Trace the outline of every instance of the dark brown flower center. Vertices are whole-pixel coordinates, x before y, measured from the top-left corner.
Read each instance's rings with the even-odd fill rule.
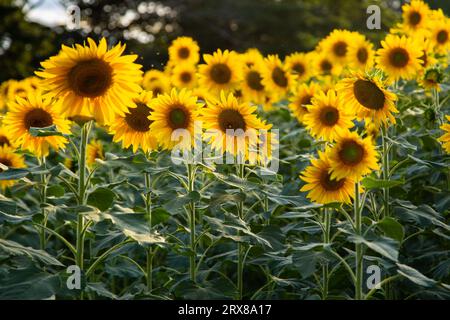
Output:
[[[210,71],[210,75],[213,81],[219,84],[226,84],[230,82],[232,74],[230,68],[225,64],[220,63],[212,66]]]
[[[185,129],[188,127],[190,119],[190,114],[188,110],[183,106],[179,105],[174,105],[176,106],[172,106],[171,110],[168,115],[168,121],[169,125],[173,130],[180,129]]]
[[[96,59],[87,60],[78,62],[70,71],[68,75],[68,80],[70,88],[79,96],[90,98],[94,98],[104,94],[112,84],[112,69],[109,64],[100,59]]]
[[[42,109],[38,108],[31,110],[27,112],[24,118],[24,125],[26,129],[30,129],[32,127],[36,127],[41,128],[50,126],[53,124],[53,120],[51,115],[46,111]]]
[[[246,130],[246,125],[244,117],[243,117],[239,111],[232,109],[224,109],[219,115],[218,120],[220,128],[224,133],[228,129],[236,130],[241,129],[244,131]]]
[[[125,120],[129,127],[136,131],[142,132],[146,132],[150,130],[150,126],[153,121],[147,118],[150,116],[152,110],[145,104],[141,103],[137,103],[137,108],[129,108],[129,112],[125,116]]]
[[[233,93],[236,98],[241,98],[243,97],[242,90],[238,89],[235,89]]]
[[[305,73],[305,66],[301,63],[294,63],[292,67],[292,70],[297,74],[301,76],[302,75]]]
[[[192,79],[192,75],[191,73],[186,71],[187,72],[183,72],[180,74],[180,78],[183,83],[190,83]]]
[[[259,72],[255,71],[249,71],[246,76],[246,81],[248,86],[252,89],[256,91],[261,91],[265,88],[264,87],[262,84],[262,78]]]
[[[437,42],[440,44],[445,44],[448,40],[449,36],[447,31],[446,30],[442,30],[438,32],[437,37]]]
[[[333,51],[336,56],[341,57],[345,57],[345,56],[347,52],[347,46],[348,46],[346,42],[342,41],[337,41],[333,46]]]
[[[332,66],[332,64],[326,59],[325,59],[321,61],[320,65],[320,69],[321,69],[323,73],[327,74],[331,72]]]
[[[6,166],[7,167],[12,167],[12,163],[10,159],[4,158],[0,158],[0,163]],[[3,170],[4,169],[0,168],[0,172],[3,172]]]
[[[360,63],[365,64],[367,62],[368,58],[368,52],[366,48],[359,48],[357,52],[357,58]]]
[[[375,110],[379,110],[383,108],[385,103],[385,96],[383,92],[376,84],[372,82],[367,80],[363,80],[359,79],[354,83],[353,90],[355,97],[360,104],[365,107],[369,109]]]
[[[340,189],[344,186],[345,182],[345,178],[343,179],[338,180],[334,179],[331,179],[331,174],[327,171],[329,170],[324,170],[321,175],[320,179],[320,183],[323,188],[327,191],[336,191]]]
[[[0,146],[10,146],[10,142],[8,138],[5,136],[0,136]]]
[[[409,14],[409,21],[410,25],[415,26],[419,24],[421,22],[422,18],[421,14],[418,12],[414,11]]]
[[[311,104],[312,96],[310,95],[304,95],[299,101],[299,108],[304,110],[307,111],[307,110],[306,106]]]
[[[287,87],[288,83],[288,80],[283,70],[279,67],[275,67],[273,70],[271,75],[272,79],[277,86],[282,87]]]
[[[345,165],[352,166],[359,164],[363,159],[365,154],[365,152],[364,148],[360,144],[353,140],[349,140],[343,142],[340,149],[338,153],[339,157],[339,158]]]
[[[320,119],[322,124],[326,126],[333,126],[338,122],[339,118],[339,110],[334,107],[331,106],[327,106],[323,108],[322,109],[320,113]]]
[[[405,49],[401,48],[395,48],[390,52],[389,57],[390,62],[394,67],[401,68],[405,67],[408,64],[409,60],[409,55],[407,51]]]
[[[424,51],[422,56],[418,59],[422,60],[421,65],[425,67],[427,66],[428,62],[428,58],[426,52]]]
[[[162,94],[163,92],[162,88],[159,87],[155,87],[152,89],[153,97],[157,97],[158,94]]]
[[[188,58],[190,54],[190,50],[186,47],[182,47],[178,49],[178,57],[182,59],[186,59]]]

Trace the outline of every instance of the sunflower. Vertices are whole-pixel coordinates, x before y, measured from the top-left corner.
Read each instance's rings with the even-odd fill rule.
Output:
[[[345,177],[342,179],[337,180],[332,178],[330,173],[331,167],[329,158],[324,152],[318,151],[319,157],[320,158],[311,160],[311,165],[306,168],[300,175],[300,178],[307,183],[299,191],[305,192],[309,191],[307,198],[311,199],[314,203],[325,204],[336,202],[347,203],[351,203],[351,198],[354,198],[354,187],[355,181],[350,177]]]
[[[395,106],[395,101],[397,100],[397,96],[393,93],[385,89],[385,84],[382,80],[380,74],[371,76],[360,73],[356,73],[351,77],[343,79],[336,87],[336,89],[342,100],[346,102],[346,106],[349,112],[356,114],[359,118],[363,118],[369,121],[374,121],[377,127],[379,123],[387,123],[389,119],[391,123],[395,123],[395,119],[392,113],[397,113],[398,111]]]
[[[196,41],[189,37],[179,37],[174,40],[168,50],[169,52],[169,58],[171,63],[175,64],[182,63],[187,62],[185,63],[196,64],[199,60],[199,47]]]
[[[445,123],[447,124],[443,124],[440,128],[444,131],[445,131],[445,135],[444,133],[438,140],[443,143],[443,147],[446,151],[446,152],[450,154],[450,123]],[[450,120],[450,115],[447,115],[446,118],[449,122]]]
[[[335,90],[329,90],[326,94],[319,92],[312,98],[311,105],[308,106],[308,113],[304,115],[303,122],[310,132],[313,137],[317,138],[321,138],[326,141],[334,141],[340,132],[344,131],[353,127],[352,117],[344,111],[342,102],[336,94]]]
[[[293,94],[290,98],[290,102],[289,107],[293,114],[297,119],[301,123],[303,123],[303,118],[308,112],[307,105],[310,105],[313,97],[316,94],[321,90],[320,86],[316,82],[312,82],[308,85],[306,84],[302,84],[293,90]]]
[[[63,149],[68,142],[66,138],[61,136],[52,136],[36,137],[31,135],[29,131],[31,127],[36,127],[41,128],[54,125],[58,131],[64,134],[70,134],[70,122],[62,117],[55,107],[54,101],[42,97],[41,91],[34,91],[29,93],[25,99],[18,97],[15,102],[11,101],[8,104],[9,110],[3,121],[4,128],[8,132],[11,139],[15,141],[22,149],[26,149],[33,153],[38,157],[46,156],[49,152],[49,146],[56,150]]]
[[[2,147],[4,146],[13,147],[13,144],[15,142],[10,139],[10,134],[2,125],[0,128],[0,146]]]
[[[219,152],[248,157],[248,153],[251,147],[254,149],[258,142],[258,136],[257,129],[269,130],[271,126],[266,124],[258,118],[256,113],[257,107],[246,103],[241,103],[231,93],[227,95],[222,91],[219,99],[209,102],[207,107],[202,110],[201,117],[206,131],[204,135],[205,139],[211,144],[214,150],[218,150]]]
[[[216,95],[212,94],[207,90],[203,88],[199,87],[192,89],[192,95],[197,97],[197,102],[203,106],[201,107],[205,107],[206,106],[208,101],[212,101],[215,97],[216,99]]]
[[[334,146],[328,149],[327,152],[331,167],[331,179],[340,179],[348,177],[352,178],[358,181],[365,175],[369,174],[374,170],[380,170],[377,161],[378,155],[372,142],[371,137],[361,138],[357,132],[344,131],[343,133],[339,135]]]
[[[410,35],[415,35],[419,32],[423,32],[423,30],[427,28],[429,21],[430,9],[427,4],[420,0],[412,0],[410,4],[406,4],[402,6],[402,12],[403,21],[402,25],[404,30]]]
[[[14,152],[14,149],[8,146],[2,145],[4,146],[0,146],[0,164],[2,165],[0,168],[0,172],[3,172],[4,170],[2,167],[4,166],[8,168],[22,168],[26,167],[23,155],[20,155]],[[3,190],[15,184],[15,180],[0,180],[0,189]]]
[[[227,91],[231,91],[236,88],[237,88],[241,79],[241,64],[238,55],[234,51],[222,50],[219,49],[211,55],[206,53],[203,57],[206,63],[206,64],[199,65],[199,82],[201,86],[207,89],[218,93],[222,90]]]
[[[241,86],[243,96],[247,101],[251,101],[258,104],[264,101],[266,91],[262,81],[263,80],[262,75],[264,66],[261,62],[256,62],[251,66],[244,65],[243,70],[243,80]]]
[[[61,52],[41,64],[44,69],[35,73],[44,79],[42,83],[45,89],[49,90],[47,96],[61,98],[60,111],[68,116],[72,116],[86,113],[86,108],[101,123],[108,123],[114,119],[116,115],[123,115],[127,110],[127,106],[133,106],[133,100],[142,89],[138,84],[142,81],[141,65],[134,63],[137,55],[122,55],[126,45],[119,44],[108,51],[106,40],[102,39],[98,46],[92,39],[88,38],[89,45],[77,45],[73,47],[62,46]]]
[[[339,75],[342,71],[342,66],[337,63],[334,62],[328,55],[323,52],[319,53],[316,52],[311,55],[312,57],[312,61],[314,72],[316,75],[323,76],[332,76]]]
[[[442,90],[440,85],[443,83],[444,79],[444,74],[440,68],[438,67],[432,67],[425,70],[422,77],[418,81],[419,83],[423,88],[427,90],[432,90],[434,89],[438,91]]]
[[[297,76],[297,81],[304,81],[308,80],[311,74],[310,55],[306,53],[300,53],[296,52],[286,57],[284,63],[286,67],[289,71]]]
[[[348,50],[349,45],[353,40],[353,35],[351,31],[345,30],[333,30],[327,37],[321,41],[319,45],[320,49],[332,62],[340,64],[344,64],[347,62]]]
[[[248,67],[252,67],[255,63],[263,63],[264,58],[263,56],[258,49],[254,48],[250,48],[244,53],[239,55],[240,58],[243,65]]]
[[[421,72],[426,70],[428,68],[433,66],[437,64],[438,62],[434,55],[434,45],[430,39],[425,38],[421,37],[417,37],[417,42],[420,47],[421,45],[422,53],[422,54],[420,58],[421,62],[421,66],[422,68]]]
[[[32,89],[29,84],[25,81],[24,80],[20,81],[12,80],[11,81],[8,87],[7,100],[14,101],[17,97],[21,97],[23,98],[27,96],[28,92]]]
[[[283,65],[281,61],[277,55],[269,55],[265,60],[265,67],[262,74],[263,78],[262,82],[266,89],[274,95],[277,96],[282,96],[286,94],[291,88],[296,77],[295,75],[291,74],[285,65]]]
[[[197,72],[196,66],[192,64],[182,63],[184,64],[179,64],[173,68],[171,78],[173,86],[180,88],[192,88],[196,86],[197,78],[196,72]]]
[[[132,146],[134,154],[140,147],[146,153],[157,148],[157,141],[150,129],[152,122],[148,117],[150,116],[153,110],[150,106],[153,95],[151,91],[143,91],[134,101],[137,106],[136,108],[129,108],[127,113],[123,116],[118,116],[110,126],[109,130],[113,137],[113,142],[122,142],[123,149]]]
[[[375,54],[372,43],[367,40],[364,36],[356,33],[352,40],[349,44],[348,49],[348,59],[349,65],[351,69],[356,69],[364,71],[365,70],[369,70],[373,67],[374,63],[374,58]]]
[[[1,111],[5,110],[7,101],[9,87],[11,83],[11,80],[9,80],[1,83],[0,88],[0,109]]]
[[[179,129],[188,130],[193,141],[194,127],[194,123],[197,119],[198,112],[202,106],[198,101],[196,96],[186,89],[179,91],[173,88],[170,94],[163,94],[154,99],[150,102],[149,106],[152,111],[148,118],[151,122],[150,127],[151,131],[154,135],[161,146],[166,149],[172,149],[178,142],[172,140],[172,133]],[[185,143],[180,147],[187,148],[191,146],[186,144],[186,141],[182,141]]]
[[[422,50],[413,39],[403,36],[401,37],[393,35],[388,35],[382,42],[381,40],[382,48],[377,50],[376,62],[379,68],[385,72],[389,77],[391,81],[396,81],[402,78],[406,80],[409,80],[413,78],[421,67],[421,62],[420,58],[423,54]]]
[[[445,18],[441,20],[432,24],[430,28],[431,34],[430,39],[434,46],[437,52],[446,55],[450,49],[450,18]]]
[[[92,140],[87,146],[87,157],[86,161],[87,165],[92,167],[96,162],[94,161],[97,159],[103,160],[104,158],[103,143],[99,140]]]

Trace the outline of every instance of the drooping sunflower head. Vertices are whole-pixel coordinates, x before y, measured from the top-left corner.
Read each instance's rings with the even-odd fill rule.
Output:
[[[36,137],[30,134],[30,128],[42,128],[51,126],[55,126],[57,130],[63,134],[70,134],[70,122],[62,117],[56,105],[55,108],[55,102],[48,99],[42,98],[41,91],[34,91],[29,93],[25,99],[17,97],[15,102],[12,101],[8,103],[9,110],[3,121],[3,125],[5,129],[9,134],[10,139],[23,149],[25,149],[33,153],[38,157],[40,157],[48,155],[50,146],[56,150],[63,149],[68,142],[66,138],[62,136],[52,136]]]
[[[179,89],[184,88],[192,88],[196,86],[197,82],[197,69],[195,65],[191,64],[183,63],[185,64],[179,64],[173,68],[171,78],[173,86],[179,88]]]
[[[265,67],[263,70],[263,78],[262,82],[266,89],[272,94],[276,95],[281,96],[287,93],[293,85],[296,78],[296,76],[290,73],[286,66],[283,64],[277,55],[269,55],[265,60]]]
[[[245,100],[254,102],[255,103],[263,103],[266,92],[265,87],[263,83],[263,71],[265,66],[260,62],[254,62],[252,66],[245,65],[243,68],[243,80],[241,86],[242,93]]]
[[[357,181],[374,170],[378,170],[379,168],[377,161],[378,159],[378,155],[372,142],[371,137],[361,138],[357,132],[343,131],[336,140],[335,145],[327,150],[331,166],[331,178],[336,179],[341,179],[346,177],[350,177]]]
[[[199,79],[200,85],[212,91],[214,91],[218,94],[222,90],[229,92],[238,87],[242,76],[241,60],[239,58],[238,54],[233,51],[223,51],[219,49],[211,55],[206,53],[203,57],[206,64],[199,65]]]
[[[348,55],[348,49],[349,45],[352,41],[353,36],[351,31],[346,30],[333,30],[326,38],[321,41],[319,45],[320,49],[324,54],[330,58],[332,62],[340,64],[346,63]]]
[[[421,61],[420,59],[423,54],[422,50],[412,38],[403,36],[401,37],[393,35],[389,35],[381,42],[382,48],[378,49],[376,60],[377,66],[386,73],[391,81],[396,81],[401,78],[408,80],[413,78],[421,67]]]
[[[445,133],[438,139],[443,145],[443,147],[448,154],[450,154],[450,123],[445,123],[440,127]],[[446,117],[447,121],[450,121],[450,115],[447,115]]]
[[[303,192],[308,192],[307,198],[311,199],[314,202],[320,204],[326,204],[335,202],[346,203],[351,203],[351,199],[354,198],[354,188],[355,180],[350,177],[345,177],[342,179],[333,179],[330,172],[331,166],[328,156],[323,152],[319,151],[319,158],[311,160],[311,165],[306,168],[300,175],[300,178],[307,183],[299,190]]]
[[[226,153],[248,157],[249,147],[258,145],[258,129],[268,130],[271,127],[259,119],[256,113],[257,107],[244,102],[239,102],[237,98],[231,93],[227,95],[221,91],[220,98],[208,103],[207,107],[202,110],[201,115],[201,120],[206,131],[204,135],[205,139],[212,145],[213,149],[218,150],[222,153]]]
[[[93,167],[96,163],[96,159],[98,159],[103,160],[104,158],[103,143],[99,140],[91,140],[87,146],[86,162],[88,166]]]
[[[176,64],[181,63],[185,63],[196,64],[199,60],[199,51],[200,49],[196,41],[189,37],[179,37],[174,40],[168,50],[169,52],[169,58],[172,63]]]
[[[427,4],[420,0],[413,0],[408,5],[408,3],[402,6],[403,27],[406,32],[411,35],[414,35],[422,31],[426,28],[429,23],[430,9]]]
[[[43,79],[42,84],[48,92],[45,96],[60,98],[60,111],[68,116],[90,113],[101,123],[108,123],[114,119],[116,115],[123,115],[142,89],[139,85],[142,79],[141,65],[133,63],[137,59],[137,55],[122,55],[125,49],[125,45],[118,44],[109,51],[104,37],[98,45],[88,37],[88,45],[77,45],[73,47],[62,46],[61,53],[41,63],[43,70],[35,73]]]
[[[292,74],[296,75],[298,81],[307,81],[311,75],[311,71],[310,55],[306,53],[302,53],[296,52],[286,57],[284,63],[286,67]]]
[[[307,105],[308,113],[304,115],[303,122],[314,138],[318,139],[322,139],[326,141],[334,141],[337,137],[339,133],[353,127],[352,116],[345,112],[341,99],[336,94],[335,90],[329,90],[326,94],[320,91],[312,98],[311,105]]]
[[[392,113],[397,113],[398,111],[395,106],[395,102],[397,98],[395,94],[387,90],[380,74],[369,75],[360,73],[356,73],[351,77],[343,79],[336,87],[337,90],[343,101],[346,101],[346,107],[348,112],[355,114],[361,119],[366,119],[366,121],[374,121],[378,127],[378,123],[386,123],[389,121],[395,124],[395,119]]]
[[[116,117],[116,118],[110,127],[110,133],[114,135],[112,140],[115,142],[122,142],[123,149],[132,146],[133,152],[136,152],[140,148],[146,153],[151,151],[157,148],[157,142],[156,138],[150,130],[150,126],[153,121],[149,119],[149,117],[153,111],[150,104],[153,99],[153,94],[149,91],[143,91],[138,98],[134,100],[136,107],[127,109],[129,110],[125,115]]]
[[[190,148],[194,142],[194,124],[197,119],[197,116],[202,104],[198,102],[198,98],[192,94],[192,92],[185,89],[178,91],[173,88],[170,94],[163,94],[152,100],[149,105],[152,111],[148,119],[153,122],[150,125],[150,129],[160,145],[166,149],[171,149],[177,145],[183,149]],[[172,134],[175,132],[180,134],[180,130],[190,134],[190,141],[183,140],[179,145],[177,140],[172,140]]]
[[[423,75],[419,81],[420,85],[426,90],[431,90],[436,89],[434,90],[440,91],[441,87],[440,85],[444,82],[444,77],[445,79],[444,72],[438,67],[430,67],[424,71]]]
[[[293,94],[290,98],[290,102],[289,107],[291,111],[300,123],[303,123],[303,118],[308,112],[307,106],[311,104],[312,98],[322,89],[316,82],[312,82],[309,84],[300,84],[297,88],[293,90]]]
[[[356,32],[348,47],[348,60],[350,68],[363,71],[369,70],[373,67],[375,54],[372,43],[367,40],[364,36]]]
[[[26,167],[23,155],[18,154],[14,152],[14,148],[8,146],[4,145],[0,147],[0,173],[10,168],[22,168]],[[16,180],[0,180],[0,189],[3,190],[15,184]]]

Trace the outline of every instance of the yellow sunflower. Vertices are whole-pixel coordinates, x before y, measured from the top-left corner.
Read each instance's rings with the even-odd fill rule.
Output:
[[[312,61],[314,72],[317,76],[335,76],[339,75],[342,71],[342,66],[339,64],[334,62],[326,53],[322,52],[318,53],[316,52],[311,55],[312,57]]]
[[[349,44],[352,42],[353,38],[352,32],[345,30],[333,30],[326,38],[321,41],[319,45],[320,49],[332,62],[340,64],[344,64],[347,62],[348,50]]]
[[[1,147],[5,146],[12,147],[14,146],[14,141],[10,139],[10,134],[2,125],[0,128],[0,145]]]
[[[266,124],[258,118],[256,113],[257,107],[252,106],[248,103],[241,103],[231,93],[227,95],[222,91],[218,100],[209,102],[207,107],[202,110],[201,117],[205,129],[204,138],[211,144],[213,149],[223,153],[242,156],[247,159],[250,148],[254,149],[258,142],[258,129],[268,130],[271,126]]]
[[[33,89],[30,86],[27,82],[23,80],[21,81],[12,80],[9,84],[8,89],[7,100],[13,101],[17,98],[15,97],[19,97],[23,98],[27,96],[29,91]]]
[[[431,90],[436,89],[434,90],[440,91],[441,89],[441,84],[443,83],[444,79],[444,74],[440,68],[438,67],[430,67],[424,71],[423,75],[418,81],[421,86],[426,90]]]
[[[222,90],[229,92],[238,87],[242,76],[240,59],[235,51],[221,50],[219,49],[211,55],[207,54],[203,55],[206,64],[199,65],[199,82],[201,86],[207,89],[218,93]]]
[[[8,168],[22,168],[26,167],[23,155],[20,155],[14,152],[14,149],[8,146],[2,145],[4,146],[0,146],[0,164]],[[0,180],[0,189],[3,190],[15,184],[15,180]],[[0,166],[0,172],[2,172],[5,170]]]
[[[96,164],[95,160],[98,159],[103,160],[104,158],[103,143],[99,140],[91,140],[87,146],[86,154],[87,152],[86,161],[87,165],[91,167]]]
[[[374,170],[379,170],[379,166],[377,162],[379,156],[375,149],[371,137],[361,138],[357,132],[344,131],[336,140],[335,145],[327,150],[328,157],[330,161],[331,168],[331,179],[340,179],[348,177],[352,178],[357,181]]]
[[[251,66],[244,65],[243,70],[243,80],[241,86],[243,97],[247,100],[258,104],[264,101],[266,91],[262,81],[263,81],[262,75],[264,66],[261,62],[256,62]]]
[[[306,53],[302,53],[296,52],[286,57],[284,63],[286,67],[289,71],[297,76],[297,81],[304,81],[308,80],[311,74],[310,55]]]
[[[200,49],[196,41],[189,37],[179,37],[174,40],[168,50],[169,52],[169,57],[170,61],[174,64],[182,63],[187,62],[185,63],[196,64],[199,60],[199,51]]]
[[[160,71],[158,70],[152,70],[148,71],[151,72],[147,78],[147,80],[143,82],[143,88],[148,91],[150,91],[153,93],[153,97],[157,97],[159,94],[170,93],[171,88],[170,79],[170,78]],[[155,76],[157,71],[162,73],[157,77]]]
[[[421,62],[421,73],[427,69],[428,68],[433,66],[437,64],[438,62],[434,55],[434,46],[431,40],[426,38],[420,37],[418,35],[417,40],[418,46],[420,46],[422,50],[422,54],[420,58]]]
[[[239,55],[240,58],[243,65],[248,67],[252,67],[255,63],[263,63],[264,58],[263,56],[258,49],[254,48],[250,48],[244,53]]]
[[[92,39],[88,38],[88,45],[72,47],[63,46],[60,53],[41,63],[43,70],[35,73],[43,78],[42,85],[49,91],[47,95],[61,99],[60,111],[68,116],[73,116],[86,113],[86,109],[101,123],[109,123],[118,115],[123,115],[127,110],[127,106],[133,106],[133,99],[138,96],[142,89],[139,85],[142,79],[141,65],[134,63],[138,55],[122,55],[126,46],[119,44],[108,51],[106,40],[102,39],[98,46]]]
[[[307,183],[299,190],[303,192],[309,192],[307,198],[311,199],[314,203],[325,204],[336,202],[345,203],[351,203],[351,199],[354,198],[354,188],[355,180],[350,177],[345,177],[342,179],[337,180],[332,178],[330,173],[331,167],[329,158],[324,152],[318,151],[319,157],[320,158],[311,160],[311,165],[306,168],[300,175],[300,178]]]
[[[375,51],[374,51],[372,43],[367,40],[364,36],[356,33],[352,40],[349,44],[348,49],[348,60],[350,68],[364,71],[369,70],[373,67],[374,63]]]
[[[266,89],[272,94],[276,96],[284,96],[290,89],[293,85],[296,76],[290,73],[286,66],[284,66],[281,61],[277,55],[269,55],[265,60],[265,67],[262,74],[263,78],[262,82]]]
[[[9,110],[3,121],[4,128],[8,132],[10,137],[23,149],[28,150],[33,153],[38,157],[46,156],[49,152],[49,146],[56,150],[63,149],[68,142],[66,138],[61,136],[52,136],[36,137],[31,135],[29,131],[31,127],[41,128],[55,125],[57,130],[63,134],[70,134],[70,122],[62,117],[55,107],[55,102],[49,99],[43,98],[40,91],[34,91],[29,93],[25,99],[18,97],[15,102],[12,101],[8,103]]]
[[[415,35],[419,32],[423,32],[427,28],[429,21],[430,9],[427,4],[420,0],[412,0],[411,3],[403,5],[402,8],[403,14],[402,12],[403,21],[402,25],[404,30],[411,36]]]
[[[290,98],[290,102],[289,107],[293,114],[297,119],[301,123],[303,123],[303,118],[308,112],[307,105],[311,105],[311,101],[315,94],[321,91],[321,87],[315,82],[311,82],[310,84],[300,84],[297,88],[293,90],[293,94]]]
[[[385,84],[382,80],[380,75],[375,75],[371,76],[360,73],[356,73],[351,77],[343,79],[336,87],[336,89],[342,100],[346,102],[345,105],[349,112],[357,115],[360,119],[364,119],[375,122],[377,126],[381,123],[386,123],[389,121],[395,124],[395,119],[392,113],[397,113],[398,111],[395,106],[395,101],[398,99],[396,95],[385,88]]]
[[[197,69],[195,65],[191,64],[183,63],[185,64],[179,64],[173,68],[171,78],[173,86],[180,88],[192,88],[196,86],[197,80]]]
[[[152,122],[149,118],[153,110],[150,106],[153,96],[151,91],[143,91],[134,101],[137,107],[135,108],[129,108],[129,111],[123,116],[118,116],[111,125],[109,129],[110,133],[114,135],[112,140],[115,142],[122,142],[123,149],[132,146],[134,154],[140,147],[146,153],[157,148],[157,140],[150,128]]]
[[[434,46],[437,52],[446,55],[450,49],[450,18],[445,18],[441,20],[432,24],[430,28],[431,32],[430,39]]]
[[[9,85],[11,84],[11,80],[9,80],[1,83],[0,88],[0,110],[3,111],[5,110],[7,101],[8,99],[8,95]]]
[[[442,141],[443,146],[446,151],[446,152],[450,154],[450,123],[445,123],[447,124],[443,124],[440,128],[446,132],[438,139],[441,143]],[[450,115],[447,115],[446,118],[449,122],[450,120]]]
[[[216,99],[216,95],[212,94],[207,90],[203,88],[199,87],[192,89],[192,95],[197,97],[197,102],[203,106],[201,107],[205,107],[206,106],[208,101],[212,101],[215,97]]]
[[[381,40],[382,48],[377,50],[376,62],[379,68],[385,72],[389,77],[391,81],[396,81],[402,78],[406,80],[412,79],[421,68],[421,62],[420,58],[423,53],[421,49],[413,39],[408,37],[403,36],[401,37],[393,35],[388,35],[382,42]]]
[[[178,129],[182,129],[186,130],[190,133],[191,141],[182,141],[181,147],[184,149],[188,148],[194,143],[194,123],[197,119],[198,113],[202,105],[192,93],[186,89],[179,91],[173,88],[170,94],[163,94],[152,100],[149,105],[151,112],[149,119],[152,122],[150,126],[151,131],[154,135],[161,146],[166,149],[172,149],[178,142],[172,140],[172,133]],[[191,144],[186,143],[191,142]]]
[[[333,141],[337,138],[338,134],[353,127],[352,117],[347,113],[344,110],[342,102],[334,90],[328,90],[327,94],[320,92],[313,97],[311,103],[308,107],[308,113],[304,115],[303,122],[314,138],[321,138],[326,141]]]

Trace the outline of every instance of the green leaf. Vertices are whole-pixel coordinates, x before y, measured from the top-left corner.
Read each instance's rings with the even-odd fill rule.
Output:
[[[152,210],[152,224],[153,226],[158,224],[167,222],[170,217],[170,213],[165,210],[162,208],[157,208]]]
[[[8,169],[1,172],[0,173],[0,180],[13,180],[20,179],[26,176],[29,172],[29,171],[25,169],[13,168],[8,168]]]
[[[16,214],[17,210],[17,207],[16,202],[8,198],[1,194],[0,195],[0,211],[7,214]]]
[[[50,125],[52,126],[45,127],[39,128],[41,127],[31,127],[29,128],[29,132],[32,136],[37,137],[59,136],[63,136],[63,134],[57,130],[57,129],[56,125]]]
[[[163,205],[163,208],[172,214],[179,210],[180,209],[185,205],[186,205],[192,201],[197,201],[200,199],[200,195],[197,191],[193,191],[186,195],[180,196],[179,196]]]
[[[404,236],[404,229],[402,225],[395,219],[391,217],[386,217],[377,223],[377,224],[380,229],[389,237],[394,239],[400,242],[400,244],[403,240]]]
[[[398,273],[402,275],[411,281],[420,286],[425,287],[434,287],[437,283],[437,281],[427,277],[421,273],[417,270],[409,266],[403,264],[397,263],[397,265],[399,268]]]
[[[366,177],[362,180],[362,184],[367,190],[374,189],[391,188],[397,186],[402,185],[406,182],[403,180],[386,180],[378,179],[370,177]]]
[[[65,189],[60,185],[53,185],[47,188],[47,196],[52,197],[60,197],[64,196],[65,192]]]
[[[36,260],[44,263],[48,265],[63,266],[64,265],[44,251],[31,248],[32,247],[26,247],[16,242],[9,240],[0,239],[0,251],[6,252],[6,254],[14,256],[29,256],[32,260]]]
[[[348,237],[348,241],[355,243],[361,243],[365,245],[369,248],[383,256],[395,262],[398,260],[398,242],[386,237],[379,237],[373,240],[365,239],[364,237],[354,234]]]
[[[106,188],[101,187],[96,189],[91,193],[89,195],[87,201],[88,204],[97,208],[101,210],[101,211],[105,211],[112,206],[112,204],[116,196],[114,192],[107,188]]]

